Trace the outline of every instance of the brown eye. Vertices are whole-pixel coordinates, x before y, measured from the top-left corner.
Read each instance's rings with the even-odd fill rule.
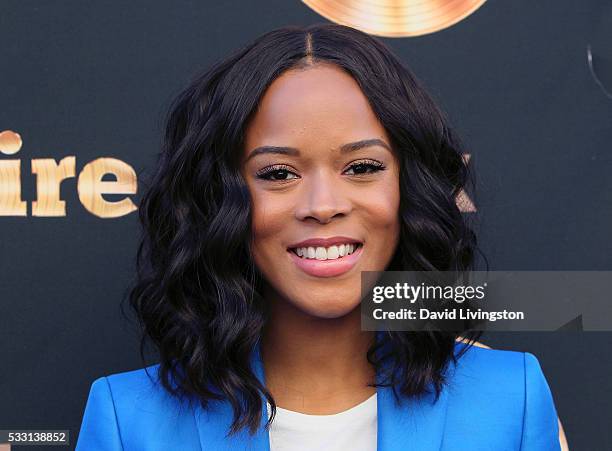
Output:
[[[349,167],[349,170],[352,169],[355,175],[362,175],[370,173],[374,173],[385,169],[384,165],[381,163],[373,161],[366,162],[361,162],[353,164]]]
[[[260,179],[272,181],[283,181],[290,180],[293,178],[288,178],[289,175],[296,175],[285,167],[281,166],[277,166],[275,167],[265,168],[265,169],[257,173],[257,177]]]

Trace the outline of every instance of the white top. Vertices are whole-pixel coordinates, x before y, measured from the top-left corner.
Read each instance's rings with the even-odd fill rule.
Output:
[[[269,433],[271,451],[302,451],[306,450],[329,451],[377,451],[377,396],[375,392],[371,397],[359,404],[347,410],[332,415],[310,415],[277,407],[276,415],[271,425]],[[270,404],[267,403],[268,416],[271,412]]]

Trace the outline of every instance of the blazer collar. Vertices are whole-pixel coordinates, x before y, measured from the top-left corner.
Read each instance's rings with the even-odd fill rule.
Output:
[[[448,391],[444,388],[436,402],[432,392],[418,398],[402,399],[401,404],[397,402],[391,387],[377,387],[377,445],[378,451],[388,451],[412,449],[422,451],[438,451],[441,447],[448,403]],[[211,401],[209,407],[205,410],[198,404],[194,413],[202,449],[221,450],[237,450],[270,451],[268,431],[264,427],[267,420],[267,406],[265,400],[262,404],[262,411],[260,427],[254,436],[250,436],[247,430],[243,430],[231,437],[225,437],[233,418],[233,412],[229,402],[221,401]],[[251,366],[259,381],[265,385],[265,378],[260,346],[258,342],[251,357]],[[376,382],[380,382],[379,374]],[[380,332],[376,333],[379,340]]]

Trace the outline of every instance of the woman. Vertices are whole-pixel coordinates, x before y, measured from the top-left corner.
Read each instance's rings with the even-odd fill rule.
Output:
[[[370,332],[360,330],[360,271],[470,269],[477,241],[456,205],[456,196],[469,180],[459,143],[443,116],[414,77],[380,41],[355,29],[333,24],[281,28],[265,34],[194,80],[176,99],[168,118],[164,144],[154,179],[139,208],[145,235],[138,254],[138,280],[129,297],[147,336],[159,351],[160,363],[144,369],[99,378],[92,384],[76,450],[234,450],[347,450],[552,450],[559,449],[557,418],[552,396],[536,358],[528,353],[493,350],[470,346],[479,335],[468,332]]]

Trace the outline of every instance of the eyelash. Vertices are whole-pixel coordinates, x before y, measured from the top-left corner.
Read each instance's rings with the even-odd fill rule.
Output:
[[[286,179],[274,180],[270,178],[271,175],[278,172],[285,172],[294,173],[288,169],[286,165],[274,165],[261,170],[256,174],[257,178],[274,182],[282,182],[291,180],[293,179]],[[353,175],[357,176],[362,176],[378,172],[387,169],[382,163],[376,161],[370,160],[360,162],[351,164],[348,169],[356,167],[365,167],[374,171],[370,172],[362,173]]]

